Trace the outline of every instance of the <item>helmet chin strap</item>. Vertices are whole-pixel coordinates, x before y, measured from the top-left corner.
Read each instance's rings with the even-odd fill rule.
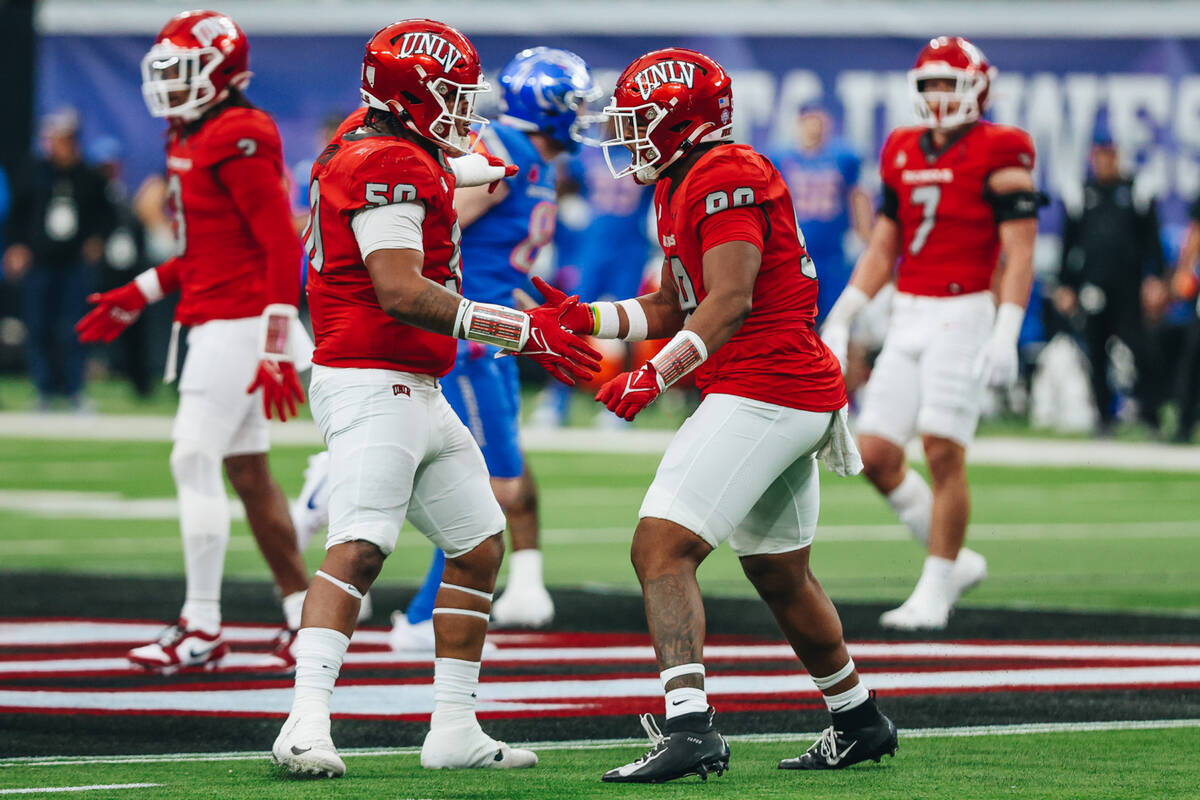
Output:
[[[683,140],[672,156],[659,166],[650,165],[640,168],[634,175],[643,183],[651,183],[657,181],[661,174],[681,158],[693,150],[697,144],[712,141],[719,141],[729,136],[730,126],[718,129],[714,123],[705,123],[698,127],[691,137]]]

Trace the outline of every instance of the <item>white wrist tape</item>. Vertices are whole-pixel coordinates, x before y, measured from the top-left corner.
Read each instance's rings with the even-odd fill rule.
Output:
[[[995,323],[993,329],[993,336],[1006,342],[1014,344],[1018,341],[1025,313],[1024,308],[1014,303],[1003,303],[998,307]]]
[[[653,365],[660,380],[662,390],[668,388],[682,377],[705,361],[708,356],[706,346],[700,336],[691,330],[681,330],[675,336],[649,363]]]
[[[870,301],[870,297],[861,290],[853,286],[847,286],[838,298],[826,317],[825,324],[844,324],[848,326],[854,318]]]
[[[298,322],[298,310],[292,305],[275,303],[267,305],[260,318],[260,340],[259,355],[260,359],[284,362],[291,362],[292,358],[289,337],[292,326]]]
[[[162,299],[164,295],[160,280],[157,273],[156,268],[151,268],[139,274],[135,279],[135,283],[142,294],[148,303],[153,303]]]
[[[460,304],[452,335],[456,338],[465,339],[514,351],[520,351],[525,345],[529,337],[530,317],[525,313],[505,306],[465,301],[466,305]]]
[[[617,338],[619,333],[619,315],[617,309],[617,304],[610,302],[596,302],[591,304],[594,322],[594,328],[591,335],[607,339]]]
[[[648,334],[648,321],[644,309],[635,297],[621,301],[615,304],[625,310],[628,321],[628,330],[626,335],[622,337],[624,341],[644,341]]]
[[[489,184],[505,177],[505,166],[491,166],[486,157],[477,153],[470,153],[465,155],[447,159],[448,164],[455,177],[456,187],[469,187]]]

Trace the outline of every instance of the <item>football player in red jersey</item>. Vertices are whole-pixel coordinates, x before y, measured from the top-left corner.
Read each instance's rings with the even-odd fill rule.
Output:
[[[527,313],[499,305],[472,302],[461,297],[459,227],[453,200],[455,186],[496,182],[511,172],[497,158],[467,153],[469,125],[484,122],[473,111],[475,96],[488,90],[474,46],[458,31],[440,22],[417,19],[392,24],[377,32],[367,44],[362,69],[362,96],[369,109],[350,116],[314,164],[310,185],[310,223],[305,236],[311,264],[308,292],[317,342],[310,391],[314,416],[325,438],[330,456],[330,517],[324,562],[305,599],[303,623],[295,641],[296,685],[293,708],[273,746],[273,759],[295,773],[337,777],[346,770],[330,738],[329,700],[355,625],[358,604],[392,551],[405,518],[447,554],[435,611],[434,708],[420,763],[429,768],[512,768],[536,765],[536,754],[498,742],[483,733],[475,716],[475,695],[495,580],[502,555],[505,518],[493,494],[480,448],[442,395],[438,381],[454,364],[458,337],[531,357],[566,383],[599,369],[599,355],[560,325],[560,317],[580,309],[574,297]]]
[[[852,319],[895,272],[897,293],[885,343],[865,390],[858,424],[859,442],[867,477],[929,552],[918,584],[905,604],[882,615],[881,625],[899,629],[942,629],[960,595],[986,577],[986,559],[963,545],[970,510],[964,452],[974,436],[984,386],[1009,386],[1018,379],[1018,337],[1033,279],[1032,259],[1040,199],[1033,182],[1034,147],[1025,131],[981,120],[995,72],[978,48],[961,37],[937,37],[921,51],[909,75],[919,126],[895,129],[880,154],[884,197],[871,236],[847,287],[828,315],[821,335],[843,362]],[[907,466],[903,447],[915,432],[921,434],[933,488]],[[1001,251],[1004,265],[998,283],[998,307],[991,290]]]
[[[635,371],[623,373],[602,386],[596,398],[619,416],[630,420],[681,377],[693,370],[704,400],[671,441],[642,505],[631,548],[666,697],[665,736],[647,713],[642,722],[655,745],[645,756],[602,776],[610,782],[657,782],[727,769],[730,747],[715,729],[704,686],[704,611],[695,570],[726,539],[824,697],[834,721],[808,752],[778,765],[786,769],[837,769],[896,750],[896,727],[879,712],[846,650],[839,616],[808,567],[819,506],[818,457],[840,474],[856,474],[862,466],[847,427],[845,386],[836,361],[814,330],[818,285],[786,184],[770,161],[750,147],[730,141],[733,102],[730,78],[716,61],[691,49],[671,48],[645,54],[623,70],[606,113],[618,134],[604,146],[628,148],[634,158],[627,168],[610,167],[615,175],[654,185],[658,237],[665,253],[660,289],[655,294],[571,310],[564,320],[572,331],[628,340],[673,337],[661,352]],[[553,308],[565,298],[543,283],[538,284]]]
[[[180,400],[174,426],[170,466],[177,486],[187,583],[185,600],[179,619],[157,641],[129,652],[130,661],[148,669],[168,671],[217,662],[227,650],[221,638],[220,588],[230,524],[221,464],[244,505],[250,527],[282,594],[287,624],[276,651],[287,659],[288,630],[298,627],[307,577],[283,494],[268,470],[268,417],[274,412],[284,421],[304,398],[296,373],[296,362],[306,364],[312,348],[298,322],[300,243],[291,226],[279,133],[271,118],[248,102],[242,93],[250,78],[247,37],[230,17],[211,11],[189,11],[171,18],[142,62],[144,99],[153,117],[167,118],[167,185],[176,236],[176,256],[124,286],[89,298],[95,306],[76,326],[81,341],[112,341],[149,304],[179,289],[176,324],[190,326],[187,357],[179,383]],[[174,373],[175,334],[167,371]]]

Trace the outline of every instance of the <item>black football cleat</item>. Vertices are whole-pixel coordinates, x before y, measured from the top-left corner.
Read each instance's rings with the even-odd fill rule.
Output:
[[[635,761],[605,773],[601,779],[606,782],[660,783],[695,774],[705,781],[710,773],[720,775],[729,769],[730,748],[722,735],[712,728],[713,708],[706,712],[682,715],[666,722],[667,734],[661,733],[651,713],[642,715],[641,722],[653,745],[647,753]]]
[[[844,714],[834,714],[834,722],[807,751],[796,758],[782,760],[778,765],[780,769],[809,770],[832,770],[841,769],[866,760],[872,760],[878,763],[885,754],[894,756],[898,746],[897,729],[891,720],[879,713],[872,699],[862,706]]]

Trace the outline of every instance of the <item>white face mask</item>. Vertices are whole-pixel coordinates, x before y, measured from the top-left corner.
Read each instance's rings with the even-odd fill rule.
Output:
[[[988,86],[988,78],[985,74],[950,68],[933,66],[910,70],[908,76],[911,101],[918,123],[928,128],[951,129],[978,120],[981,115],[979,97]],[[925,80],[954,80],[955,88],[950,91],[921,91],[920,84]]]
[[[160,43],[151,48],[141,62],[143,98],[151,115],[160,118],[178,118],[190,121],[199,117],[203,110],[220,99],[210,76],[225,58],[215,47],[195,48],[178,48],[166,43]]]
[[[656,166],[663,156],[651,141],[650,135],[666,115],[657,104],[650,102],[635,107],[625,108],[616,106],[615,99],[603,109],[603,115],[612,121],[614,129],[614,137],[600,142],[608,168],[616,179],[632,174],[639,182],[650,183],[656,180],[660,172],[667,165]],[[619,147],[632,152],[632,159],[628,165],[617,165],[614,161],[609,148]],[[643,123],[643,118],[650,120]]]
[[[474,112],[476,100],[479,95],[490,91],[491,87],[481,76],[477,84],[462,84],[440,77],[429,84],[434,97],[441,107],[441,112],[430,126],[430,136],[442,146],[458,152],[453,154],[462,154],[470,151],[470,140],[468,135],[458,134],[458,122],[465,122],[470,126],[485,126],[490,121]],[[446,128],[447,132],[444,136],[438,133],[439,126]]]

